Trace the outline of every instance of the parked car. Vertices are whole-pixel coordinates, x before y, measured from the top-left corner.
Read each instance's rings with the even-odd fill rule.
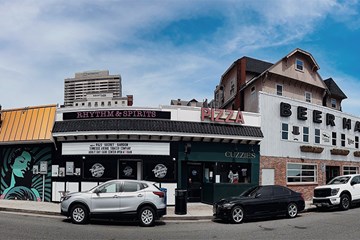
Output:
[[[112,218],[110,219],[125,218],[131,220],[135,219],[139,221],[140,225],[145,227],[154,225],[156,219],[160,218],[166,214],[166,210],[165,193],[158,188],[153,182],[132,180],[111,180],[100,185],[88,191],[68,194],[61,200],[61,214],[65,216],[70,217],[72,222],[76,224],[84,224],[91,218]]]
[[[217,202],[213,206],[213,213],[215,217],[225,220],[229,220],[233,223],[241,223],[247,218],[268,216],[273,215],[286,215],[291,218],[295,218],[300,211],[304,210],[305,204],[302,194],[294,191],[286,187],[275,185],[270,185],[266,186],[256,186],[248,189],[238,196],[223,199]]]
[[[336,177],[331,180],[328,184],[321,186],[316,187],[314,190],[313,204],[319,208],[337,206],[342,210],[348,210],[352,203],[360,202],[360,174],[353,174],[351,175],[345,175]]]

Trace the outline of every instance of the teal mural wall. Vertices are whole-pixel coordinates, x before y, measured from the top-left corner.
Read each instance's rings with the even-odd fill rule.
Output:
[[[45,201],[51,202],[51,163],[53,150],[51,145],[31,145],[21,146],[11,146],[7,147],[3,146],[0,149],[0,182],[1,180],[0,189],[0,199],[13,199],[21,200],[42,201],[43,197]],[[40,169],[40,162],[47,162],[47,173],[43,175],[32,171],[34,167]],[[43,184],[44,186],[44,193],[43,190]]]

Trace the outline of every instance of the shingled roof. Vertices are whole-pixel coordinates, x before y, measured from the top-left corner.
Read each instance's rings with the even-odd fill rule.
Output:
[[[260,74],[272,66],[273,64],[271,63],[256,59],[251,58],[249,57],[245,57],[246,59],[246,71],[255,73]]]
[[[53,130],[54,136],[61,136],[61,133],[81,133],[85,134],[89,132],[99,133],[106,132],[112,132],[117,131],[120,136],[121,131],[150,132],[160,132],[177,133],[179,136],[181,133],[188,134],[218,135],[234,136],[234,138],[238,139],[242,137],[247,138],[262,138],[263,136],[260,127],[245,126],[241,125],[222,124],[214,123],[194,122],[159,120],[128,119],[98,119],[96,120],[72,120],[55,122]]]
[[[332,78],[327,78],[329,79],[324,80],[324,82],[328,88],[332,96],[338,97],[342,99],[346,99],[347,97],[342,91]]]

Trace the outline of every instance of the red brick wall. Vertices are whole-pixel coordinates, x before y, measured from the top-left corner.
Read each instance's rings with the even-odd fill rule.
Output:
[[[338,161],[328,160],[306,159],[305,160],[294,158],[287,158],[275,157],[261,156],[260,161],[260,165],[259,182],[261,185],[262,175],[262,169],[274,169],[275,173],[275,179],[274,181],[276,185],[280,185],[288,187],[293,190],[302,193],[306,201],[311,201],[313,196],[313,191],[316,186],[322,185],[326,184],[326,173],[321,166],[340,166],[340,174],[343,174],[343,166],[355,166],[360,167],[360,162]],[[287,162],[294,163],[313,164],[317,164],[317,184],[287,184],[286,175]]]

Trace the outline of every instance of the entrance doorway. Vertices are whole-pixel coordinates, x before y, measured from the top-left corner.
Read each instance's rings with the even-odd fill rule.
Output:
[[[187,173],[188,179],[187,183],[188,201],[191,202],[200,202],[201,200],[201,192],[203,181],[203,167],[201,163],[188,163],[187,166]]]
[[[326,183],[327,183],[332,179],[335,177],[340,175],[340,167],[338,166],[326,166]]]

